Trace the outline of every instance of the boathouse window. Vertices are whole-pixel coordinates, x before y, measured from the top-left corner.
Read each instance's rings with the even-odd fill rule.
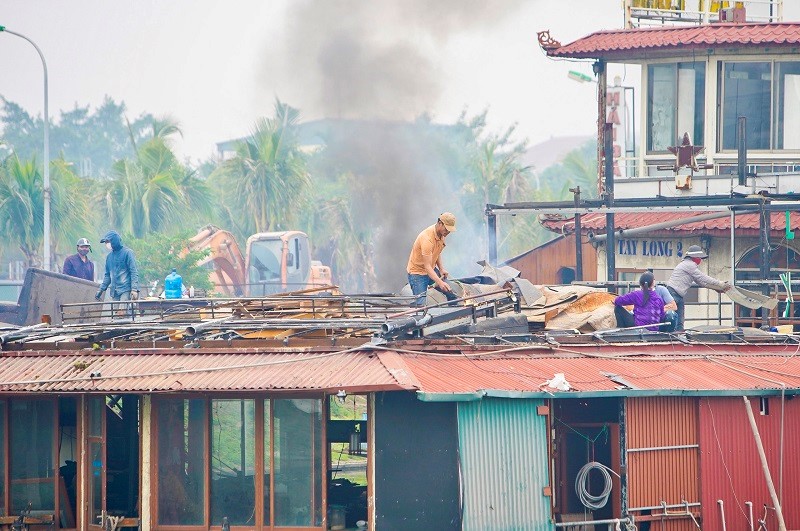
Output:
[[[63,529],[76,529],[77,463],[79,452],[77,437],[77,400],[73,398],[43,399],[14,399],[0,402],[0,446],[6,446],[0,453],[0,467],[3,471],[0,475],[0,491],[2,495],[2,514],[17,516],[28,510],[32,516],[55,517],[55,527]]]
[[[692,142],[697,145],[702,145],[704,140],[705,84],[705,63],[699,62],[655,64],[648,66],[648,100],[647,104],[648,126],[648,152],[666,152],[667,148],[678,144],[685,133],[688,133]]]
[[[223,522],[223,517],[227,517],[229,525],[255,525],[255,403],[253,399],[237,400],[211,400],[211,523],[215,524]]]
[[[204,510],[205,506],[206,420],[206,401],[202,399],[171,399],[157,402],[158,428],[158,497],[159,525],[203,525],[205,521]]]
[[[15,400],[10,403],[10,425],[14,428],[11,432],[10,445],[11,513],[18,514],[29,506],[32,511],[54,513],[55,505],[55,484],[53,480],[55,466],[53,462],[54,448],[54,421],[55,403],[49,400]]]
[[[265,399],[198,399],[160,398],[154,401],[157,430],[158,524],[168,526],[220,526],[225,518],[230,526],[265,527],[322,527],[322,488],[324,448],[323,444],[322,399]]]
[[[765,150],[774,149],[800,149],[800,129],[796,126],[800,118],[800,62],[761,61],[763,62],[727,62],[722,66],[721,99],[721,144],[724,150],[732,150],[737,148],[737,123],[739,115],[747,118],[746,125],[747,145],[749,149]]]

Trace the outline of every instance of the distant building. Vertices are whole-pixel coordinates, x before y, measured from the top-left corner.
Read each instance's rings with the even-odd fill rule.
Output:
[[[599,31],[563,45],[544,32],[539,41],[549,58],[592,61],[598,75],[600,122],[614,124],[614,198],[695,198],[712,195],[745,196],[758,193],[776,195],[800,192],[800,23],[780,22],[781,1],[770,1],[766,11],[762,2],[735,2],[735,8],[723,9],[729,3],[679,3],[638,2],[625,1],[627,29]],[[762,245],[757,214],[731,214],[731,210],[696,207],[691,210],[616,214],[615,229],[636,229],[631,236],[619,235],[614,248],[616,273],[612,280],[635,280],[645,267],[655,268],[657,279],[665,280],[688,246],[696,244],[708,250],[711,257],[700,266],[708,275],[735,281],[753,290],[761,287],[747,282],[761,279],[758,256]],[[790,272],[800,278],[800,248],[793,239],[792,231],[800,229],[800,215],[774,212],[769,219],[770,280],[776,281],[781,272]],[[761,324],[755,313],[738,307],[709,290],[701,290],[690,297],[702,304],[691,311],[692,318],[728,322],[734,312],[740,324]],[[597,235],[597,279],[606,279],[605,215],[601,213],[582,216],[582,237]],[[641,68],[641,88],[638,95],[607,80],[606,72],[611,63]],[[673,170],[677,158],[669,149],[680,145],[685,134],[698,151],[694,158],[696,169]],[[746,118],[747,159],[745,184],[739,185],[737,158],[737,126],[740,115]],[[569,213],[563,222],[548,219],[542,224],[560,234],[569,233],[574,224]],[[790,323],[800,316],[800,309],[789,307]],[[773,324],[784,311],[783,303],[771,314]],[[628,112],[634,103],[640,112]],[[600,151],[603,129],[598,131]],[[602,175],[602,157],[597,171]]]

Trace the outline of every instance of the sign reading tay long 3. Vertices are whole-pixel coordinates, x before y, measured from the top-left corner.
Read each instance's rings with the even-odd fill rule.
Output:
[[[642,256],[667,257],[677,256],[679,257],[683,255],[683,242],[679,241],[664,240],[630,239],[620,239],[617,243],[617,250],[619,255]]]

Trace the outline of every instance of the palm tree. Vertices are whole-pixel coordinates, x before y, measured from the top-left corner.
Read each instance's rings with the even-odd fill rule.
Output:
[[[299,111],[277,100],[275,106],[275,117],[257,121],[252,135],[237,146],[235,157],[223,162],[210,177],[221,197],[223,221],[243,238],[255,233],[292,227],[297,221],[297,213],[306,201],[305,193],[309,183],[306,157],[299,147],[296,136],[296,129],[299,119]]]
[[[461,189],[462,203],[467,213],[476,224],[482,224],[485,206],[490,203],[495,204],[533,200],[533,191],[531,186],[532,168],[521,164],[520,159],[526,148],[525,143],[514,143],[511,139],[514,132],[513,125],[500,135],[493,135],[483,138],[484,120],[471,121],[475,137],[471,150],[472,155],[467,168],[468,178]],[[537,221],[533,218],[518,217],[513,219],[500,218],[497,232],[504,235],[498,242],[498,251],[501,256],[512,256],[539,243],[540,238]]]
[[[354,221],[350,204],[346,198],[338,196],[327,198],[319,198],[314,203],[314,208],[310,210],[311,215],[307,223],[307,231],[316,247],[314,255],[332,268],[335,282],[346,292],[374,292],[378,287],[373,250],[371,244],[371,232],[369,226],[358,225]]]
[[[42,258],[40,252],[44,230],[43,213],[43,179],[35,157],[28,160],[20,160],[16,154],[11,154],[0,165],[0,232],[5,243],[17,247],[25,257],[28,267],[39,265]],[[60,246],[67,250],[79,235],[85,235],[91,224],[89,211],[87,205],[85,184],[71,170],[68,163],[61,158],[51,161],[51,226],[53,230],[53,251]]]
[[[168,143],[167,137],[162,134],[167,128],[162,124],[154,124],[154,136],[136,148],[136,160],[122,159],[112,166],[112,179],[103,186],[101,199],[107,219],[112,226],[125,233],[140,238],[153,231],[175,233],[186,227],[187,221],[210,215],[213,202],[212,194],[205,181],[199,178],[178,161]]]

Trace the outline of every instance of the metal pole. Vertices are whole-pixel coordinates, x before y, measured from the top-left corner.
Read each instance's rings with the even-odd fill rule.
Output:
[[[736,212],[732,208],[730,215],[730,265],[732,273],[732,284],[736,286],[736,256],[735,233],[735,220]],[[731,326],[736,326],[736,305],[735,301],[731,300]]]
[[[575,226],[574,230],[576,263],[575,272],[575,280],[582,281],[583,279],[582,254],[582,243],[581,220],[581,215],[577,213],[575,215]],[[580,186],[577,186],[569,190],[573,192],[574,196],[575,207],[578,208],[580,205]]]
[[[771,227],[771,213],[763,207],[765,202],[762,202],[759,218],[760,222],[760,243],[761,247],[760,274],[761,280],[768,280],[770,275],[770,248],[769,235]],[[768,326],[769,322],[769,309],[761,308],[761,316],[762,326]],[[762,286],[762,294],[769,296],[770,292],[770,286],[766,284]]]
[[[737,120],[737,160],[738,180],[738,184],[744,186],[746,184],[747,170],[746,172],[747,158],[746,131],[746,117],[740,115]]]
[[[598,106],[597,123],[597,172],[598,178],[597,185],[598,197],[602,197],[603,187],[603,161],[602,157],[604,142],[604,135],[606,120],[606,81],[607,77],[605,63],[601,59],[593,64],[593,70],[597,76],[597,102]]]
[[[497,224],[496,226],[497,219],[495,214],[487,210],[488,243],[489,263],[493,266],[497,266]]]
[[[614,207],[614,183],[613,160],[613,124],[606,123],[604,129],[604,151],[605,195],[606,203],[609,208]],[[606,245],[607,276],[606,280],[616,280],[615,269],[615,251],[616,243],[615,239],[614,212],[606,214],[606,234],[607,238]]]
[[[618,412],[619,432],[620,468],[620,506],[621,516],[625,517],[629,517],[628,483],[627,466],[628,457],[627,452],[627,443],[626,426],[627,422],[626,415],[626,404],[625,399],[620,399]]]
[[[50,212],[51,192],[49,170],[49,119],[48,96],[48,75],[46,63],[43,53],[37,45],[30,39],[24,35],[7,29],[3,26],[0,26],[0,32],[4,32],[21,38],[27,41],[34,47],[42,62],[44,77],[44,152],[43,160],[44,170],[43,196],[44,204],[43,265],[43,269],[48,271],[51,269],[50,244]]]
[[[743,396],[746,411],[756,445],[768,489],[776,514],[780,531],[786,531],[786,527],[779,498],[776,493],[773,481],[770,473],[766,456],[757,425],[754,416],[751,405],[747,397]]]

